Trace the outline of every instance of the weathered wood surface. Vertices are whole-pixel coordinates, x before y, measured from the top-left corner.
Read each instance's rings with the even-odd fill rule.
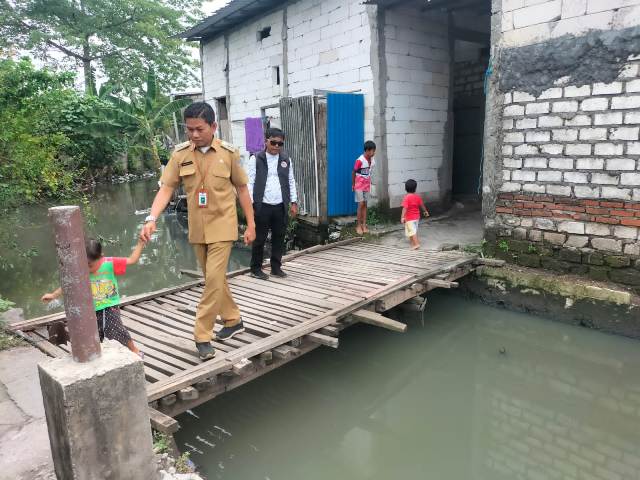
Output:
[[[249,277],[247,268],[228,273],[228,281],[234,297],[241,310],[246,331],[228,341],[213,341],[217,354],[215,358],[203,363],[198,359],[192,335],[194,316],[204,286],[201,280],[126,299],[121,306],[123,322],[143,351],[149,401],[162,400],[158,408],[164,412],[177,412],[187,405],[194,405],[258,376],[320,345],[337,348],[340,329],[356,320],[403,332],[406,326],[375,313],[387,310],[430,289],[454,286],[453,281],[471,270],[477,257],[456,252],[438,252],[414,251],[353,240],[320,246],[287,255],[284,259],[288,278],[271,277],[268,282]],[[52,323],[64,321],[64,313],[22,322],[16,327],[53,357],[67,353],[68,345],[54,346],[47,343],[41,329]],[[221,373],[226,380],[219,383],[215,380]],[[214,329],[218,332],[222,326],[217,324]],[[163,419],[156,415],[155,423]]]

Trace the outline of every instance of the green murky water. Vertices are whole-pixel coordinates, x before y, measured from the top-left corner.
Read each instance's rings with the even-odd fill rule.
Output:
[[[338,351],[324,347],[181,416],[177,440],[209,479],[278,480],[432,479],[436,480],[577,479],[619,480],[640,478],[640,344],[636,341],[568,326],[467,301],[452,293],[432,294],[422,327],[416,318],[407,318],[410,328],[406,334],[395,334],[368,326],[351,327],[341,337]]]
[[[20,250],[8,249],[0,245],[0,296],[11,301],[24,310],[27,318],[53,312],[62,308],[48,310],[40,301],[41,295],[56,288],[59,284],[56,257],[52,231],[47,219],[47,205],[23,207],[8,218],[0,219],[0,231],[12,232],[14,240],[19,244]],[[109,256],[128,256],[136,243],[141,223],[147,214],[157,188],[157,181],[153,179],[126,184],[100,186],[90,198],[90,208],[94,218],[94,224],[87,227],[88,233],[105,238],[103,246],[104,253]],[[158,230],[153,240],[144,251],[139,264],[129,267],[127,274],[119,279],[120,291],[126,295],[133,295],[183,283],[193,279],[180,275],[180,269],[196,269],[197,262],[192,249],[188,242],[186,217],[174,214],[164,214],[158,225]],[[235,269],[248,264],[250,251],[246,249],[236,249],[231,256],[230,269]],[[31,250],[37,255],[25,258],[18,253]]]

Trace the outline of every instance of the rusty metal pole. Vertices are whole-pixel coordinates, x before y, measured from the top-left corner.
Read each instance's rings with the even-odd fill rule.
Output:
[[[101,356],[101,351],[89,277],[88,263],[86,255],[82,215],[79,206],[61,206],[49,208],[49,217],[54,229],[59,266],[61,287],[63,291],[65,310],[71,345],[71,352],[74,360],[81,363],[88,362]]]

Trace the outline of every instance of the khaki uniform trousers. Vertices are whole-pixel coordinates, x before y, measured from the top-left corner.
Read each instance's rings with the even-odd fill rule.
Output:
[[[229,327],[238,324],[240,319],[240,312],[232,297],[226,278],[227,269],[233,242],[227,241],[208,244],[193,244],[194,251],[205,277],[205,286],[197,310],[194,328],[194,337],[196,342],[208,342],[215,338],[213,327],[218,315],[222,318],[225,325]]]

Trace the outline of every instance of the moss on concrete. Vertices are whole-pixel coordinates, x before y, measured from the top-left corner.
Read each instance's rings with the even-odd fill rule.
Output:
[[[553,274],[540,271],[529,271],[504,267],[497,267],[481,266],[476,271],[476,275],[493,280],[493,284],[496,280],[504,282],[510,287],[522,290],[530,290],[543,291],[555,295],[571,298],[575,300],[586,299],[611,303],[618,305],[631,305],[633,296],[630,292],[602,287],[573,279],[565,279]]]

